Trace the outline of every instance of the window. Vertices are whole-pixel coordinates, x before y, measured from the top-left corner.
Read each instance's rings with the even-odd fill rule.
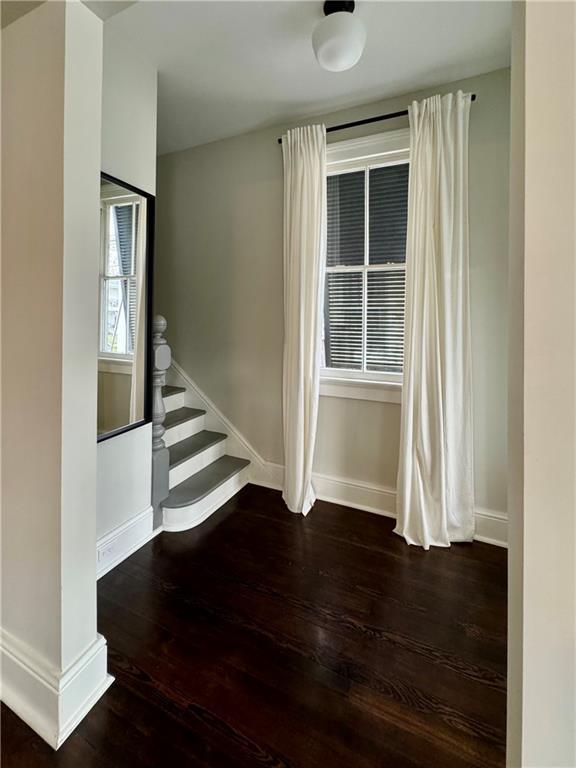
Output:
[[[324,311],[324,348],[325,364],[322,378],[341,378],[396,382],[401,382],[403,357],[406,240],[409,166],[408,131],[398,131],[394,133],[328,146],[327,208],[327,254]]]
[[[137,310],[137,295],[138,243],[140,212],[140,199],[136,196],[125,196],[102,200],[101,209],[102,242],[100,352],[101,356],[110,357],[132,358],[134,350]]]

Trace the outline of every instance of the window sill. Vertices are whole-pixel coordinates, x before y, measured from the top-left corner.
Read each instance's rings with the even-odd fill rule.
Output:
[[[401,404],[402,386],[400,382],[391,382],[327,377],[320,380],[320,397],[332,397],[348,399],[357,399],[369,401],[394,403]]]
[[[98,363],[98,371],[100,372],[121,374],[132,375],[132,366],[133,362],[131,359],[121,358],[99,358]]]

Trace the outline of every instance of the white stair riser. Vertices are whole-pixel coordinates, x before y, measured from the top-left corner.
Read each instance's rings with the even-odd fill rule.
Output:
[[[163,400],[166,412],[169,412],[185,406],[185,393],[184,392],[176,394],[166,397],[164,397]]]
[[[226,453],[226,439],[210,446],[201,452],[183,462],[177,466],[170,469],[169,476],[169,488],[171,489],[215,461]]]
[[[163,509],[164,531],[182,531],[195,527],[204,521],[242,488],[248,481],[248,474],[246,467],[199,501],[186,507],[175,509]]]
[[[163,438],[167,447],[171,446],[201,431],[205,428],[205,417],[203,415],[187,421],[183,423],[172,427],[166,430]]]

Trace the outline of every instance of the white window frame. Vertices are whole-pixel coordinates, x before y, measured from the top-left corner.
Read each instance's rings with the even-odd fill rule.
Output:
[[[410,163],[410,133],[408,128],[335,143],[327,146],[327,176],[360,171],[367,173],[368,169]],[[320,395],[324,396],[398,403],[401,402],[402,374],[389,372],[371,372],[343,369],[332,369],[323,367],[320,373]],[[387,271],[403,269],[404,265],[391,264],[377,265],[368,265],[369,189],[366,183],[365,194],[365,261],[364,265],[327,267],[327,272],[334,273],[350,272]],[[367,310],[366,295],[363,299],[363,312]],[[363,285],[366,292],[367,279],[363,279]],[[363,348],[363,361],[366,354]]]
[[[119,353],[104,351],[104,334],[105,330],[102,321],[102,315],[105,299],[106,281],[115,279],[126,280],[137,279],[138,269],[142,267],[138,262],[138,248],[135,248],[134,257],[134,273],[129,275],[113,276],[106,274],[107,254],[109,230],[109,210],[113,205],[139,204],[142,212],[142,199],[138,194],[124,192],[123,194],[113,195],[101,200],[100,274],[99,309],[99,337],[98,341],[99,347],[98,357],[99,361],[99,370],[118,373],[132,373],[133,353]],[[132,226],[134,242],[136,242],[136,217],[134,217]]]

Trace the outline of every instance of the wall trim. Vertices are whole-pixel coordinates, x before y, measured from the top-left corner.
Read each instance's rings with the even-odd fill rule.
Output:
[[[393,518],[396,518],[396,489],[351,479],[313,473],[313,484],[318,499]],[[508,548],[508,520],[505,512],[478,507],[475,511],[476,533],[475,540],[493,545]],[[266,487],[282,490],[283,484],[284,466],[277,464],[269,463],[269,476],[273,479]]]
[[[325,377],[320,377],[320,397],[332,397],[346,399],[358,399],[368,401],[383,402],[400,404],[402,399],[402,384],[398,382],[373,381],[349,378]]]
[[[97,540],[97,579],[103,576],[155,536],[162,531],[161,527],[154,529],[153,524],[153,506],[149,507],[125,521]]]
[[[105,638],[98,633],[93,643],[65,670],[60,671],[49,664],[46,660],[9,632],[1,629],[0,642],[0,654],[2,669],[2,701],[48,743],[53,749],[58,749],[96,702],[113,682],[114,678],[107,673],[107,648]]]
[[[361,481],[318,473],[313,473],[313,482],[318,499],[389,517],[396,517],[396,489]],[[172,368],[183,385],[196,396],[208,413],[215,415],[223,430],[236,441],[245,457],[250,459],[249,482],[258,485],[278,490],[283,488],[284,469],[282,465],[266,461],[187,374],[177,362],[172,360]],[[475,512],[476,528],[475,540],[503,547],[508,547],[508,520],[505,512],[478,507]]]
[[[172,369],[181,382],[195,397],[202,405],[209,415],[216,418],[222,431],[226,432],[229,449],[234,451],[235,455],[249,459],[251,463],[248,469],[248,482],[269,487],[276,487],[274,483],[273,470],[274,465],[264,459],[253,446],[230,421],[200,387],[196,384],[179,364],[172,358]]]

